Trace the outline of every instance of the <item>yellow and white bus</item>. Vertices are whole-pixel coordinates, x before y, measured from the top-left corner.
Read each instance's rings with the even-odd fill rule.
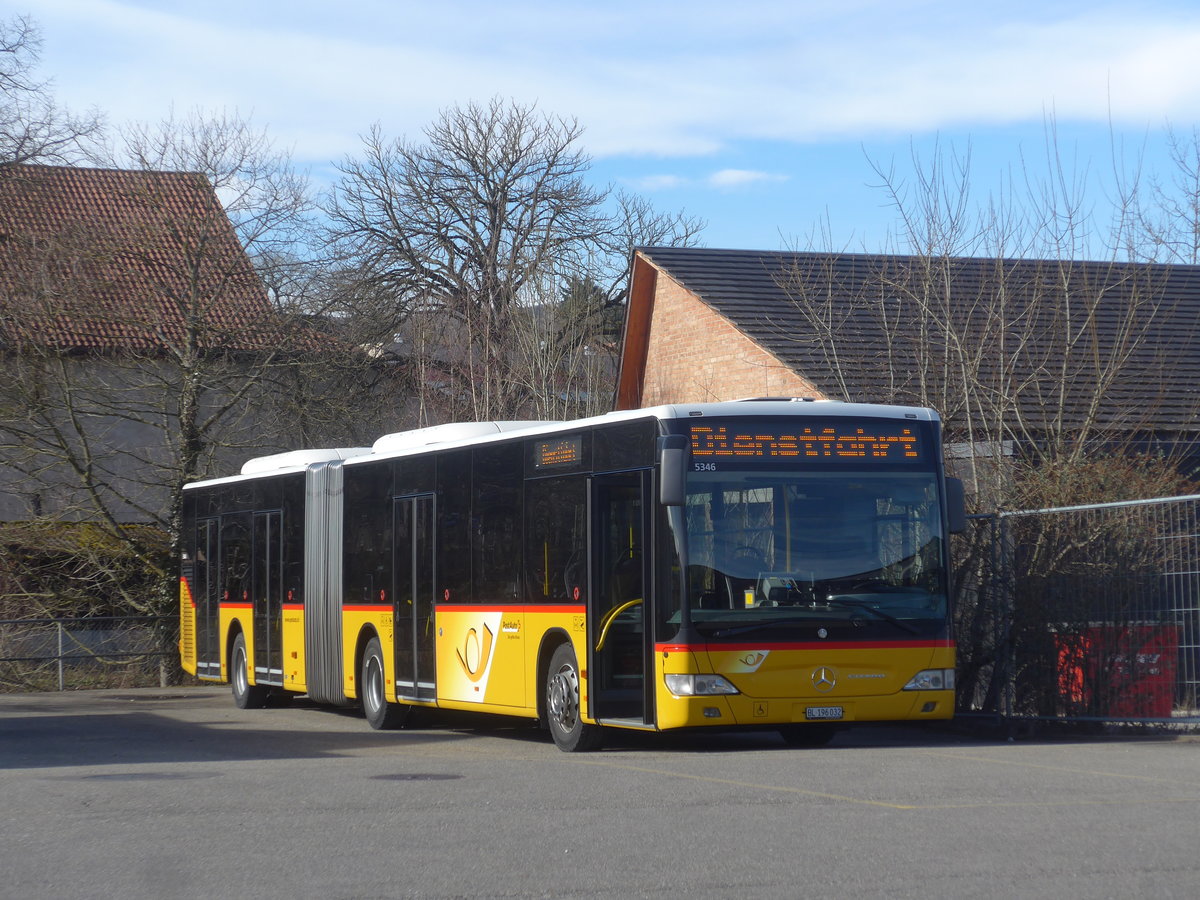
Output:
[[[248,461],[240,475],[192,483],[185,491],[180,645],[183,668],[206,681],[230,682],[239,707],[263,706],[273,694],[294,692],[331,705],[359,704],[373,728],[397,727],[417,705],[540,719],[566,752],[596,748],[607,729],[770,728],[797,744],[823,744],[836,729],[856,722],[945,719],[953,715],[955,654],[949,606],[948,533],[963,521],[961,485],[943,475],[939,418],[929,409],[768,399],[656,407],[565,423],[496,422],[438,426],[381,437],[372,448],[297,451]]]

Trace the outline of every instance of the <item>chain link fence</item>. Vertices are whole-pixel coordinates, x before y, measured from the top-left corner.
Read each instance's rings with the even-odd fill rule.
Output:
[[[999,513],[971,517],[969,531],[956,538],[956,622],[959,653],[959,712],[988,713],[999,717],[1200,726],[1200,495],[1150,500]]]
[[[29,691],[166,686],[171,673],[177,665],[177,651],[173,649],[178,626],[176,617],[114,617],[15,619],[0,620],[0,691]]]

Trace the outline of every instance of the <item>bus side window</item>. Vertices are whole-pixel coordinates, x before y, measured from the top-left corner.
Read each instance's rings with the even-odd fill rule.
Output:
[[[526,481],[526,524],[525,557],[526,594],[529,603],[562,602],[583,602],[586,577],[586,477],[577,475]]]
[[[449,597],[452,602],[469,603],[475,599],[472,588],[471,517],[472,493],[471,450],[457,450],[439,454],[437,458],[437,541],[436,550],[438,558],[436,597]]]
[[[345,475],[345,527],[344,602],[368,604],[391,602],[392,572],[392,518],[390,506],[379,501],[389,495],[392,481],[390,469],[385,463],[347,468]]]
[[[250,549],[250,517],[248,513],[233,513],[222,516],[220,530],[221,549],[220,549],[223,580],[221,587],[224,602],[231,603],[249,602],[251,553]]]
[[[476,448],[473,457],[475,494],[472,518],[472,555],[476,599],[482,603],[511,602],[518,600],[520,566],[523,471],[523,445],[518,442]]]

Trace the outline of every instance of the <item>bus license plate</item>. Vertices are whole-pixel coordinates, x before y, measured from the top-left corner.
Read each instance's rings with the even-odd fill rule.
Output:
[[[843,707],[837,706],[827,706],[825,707],[806,707],[805,712],[806,718],[812,720],[824,720],[839,719],[843,718],[844,712]]]

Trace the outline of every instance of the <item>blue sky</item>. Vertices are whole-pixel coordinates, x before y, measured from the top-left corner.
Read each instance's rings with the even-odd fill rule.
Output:
[[[702,240],[709,246],[772,249],[805,246],[824,220],[834,245],[879,250],[895,222],[870,161],[905,172],[912,152],[927,158],[935,145],[972,153],[973,194],[984,197],[1028,160],[1044,155],[1046,118],[1057,122],[1059,149],[1103,180],[1114,140],[1134,153],[1168,123],[1189,134],[1200,119],[1200,4],[1197,0],[945,2],[941,0],[723,0],[608,0],[604,3],[369,0],[178,0],[37,0],[36,5],[1,1],[0,15],[31,14],[44,33],[42,74],[53,78],[58,99],[70,107],[99,106],[113,123],[161,120],[173,109],[235,110],[265,129],[319,184],[332,176],[330,162],[358,152],[361,135],[377,122],[387,136],[416,138],[443,106],[500,95],[581,121],[595,178],[644,194],[663,210],[683,209],[710,222]]]

